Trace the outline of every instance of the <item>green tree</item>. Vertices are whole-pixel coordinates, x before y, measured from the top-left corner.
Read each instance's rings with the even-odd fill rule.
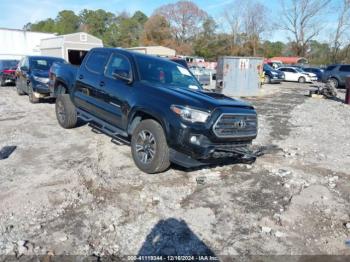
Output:
[[[49,19],[43,20],[36,23],[31,24],[27,24],[26,27],[27,30],[38,32],[42,32],[55,33],[56,31],[56,25],[54,20],[50,18]]]
[[[84,9],[80,14],[80,18],[83,31],[84,31],[102,39],[104,38],[105,33],[109,31],[111,25],[115,23],[115,15],[112,13],[101,9],[95,10],[90,10]]]
[[[285,44],[284,43],[279,41],[275,42],[265,41],[262,46],[261,51],[260,49],[259,55],[262,55],[263,57],[270,58],[274,57],[283,56],[283,52],[285,48]]]
[[[117,41],[121,47],[131,47],[140,45],[141,39],[143,33],[144,25],[148,19],[147,16],[140,11],[138,11],[133,14],[135,15],[131,16],[127,13],[123,13],[119,15],[116,19],[116,23],[118,28],[118,37]]]
[[[58,34],[67,34],[77,32],[79,28],[80,22],[80,18],[72,11],[68,10],[64,10],[59,12],[55,20],[55,28]]]
[[[196,38],[194,42],[194,51],[196,55],[203,57],[210,60],[214,60],[216,58],[218,45],[217,37],[216,33],[217,25],[215,21],[212,17],[208,17],[203,23],[203,27],[201,31]]]

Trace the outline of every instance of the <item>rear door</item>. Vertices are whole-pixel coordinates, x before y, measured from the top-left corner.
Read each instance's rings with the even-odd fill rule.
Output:
[[[77,107],[90,113],[100,118],[102,114],[103,116],[103,111],[101,109],[101,88],[103,88],[102,84],[104,79],[104,75],[105,67],[107,63],[110,56],[110,52],[106,50],[92,50],[88,55],[87,59],[83,63],[78,71],[76,80],[75,85],[73,99],[74,103]]]

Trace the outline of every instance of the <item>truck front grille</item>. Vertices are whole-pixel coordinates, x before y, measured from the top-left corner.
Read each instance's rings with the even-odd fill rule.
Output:
[[[257,136],[257,116],[254,114],[227,114],[225,113],[220,115],[220,116],[216,122],[213,127],[213,131],[216,136],[220,138],[249,138]]]

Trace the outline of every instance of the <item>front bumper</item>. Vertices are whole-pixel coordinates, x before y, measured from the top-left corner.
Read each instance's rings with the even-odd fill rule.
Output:
[[[46,96],[50,95],[50,91],[48,86],[49,85],[38,81],[33,81],[32,84],[33,91],[42,95]]]
[[[215,160],[227,158],[233,158],[240,155],[238,152],[243,150],[251,145],[252,140],[256,138],[256,132],[253,134],[243,136],[227,137],[218,137],[214,132],[213,127],[220,116],[228,113],[231,109],[220,109],[213,112],[210,120],[205,124],[187,124],[179,121],[172,126],[169,134],[168,145],[175,151],[181,153],[195,160],[207,162],[211,160]],[[248,109],[236,109],[235,112],[230,112],[230,114],[244,115],[245,114],[255,114],[255,111],[251,109],[247,110]]]

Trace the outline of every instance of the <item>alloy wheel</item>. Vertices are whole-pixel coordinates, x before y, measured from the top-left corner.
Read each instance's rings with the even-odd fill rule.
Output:
[[[151,163],[155,156],[156,152],[156,141],[153,135],[150,131],[146,130],[141,130],[138,135],[137,137],[136,144],[136,149],[135,147],[137,157],[142,163],[147,164]]]

